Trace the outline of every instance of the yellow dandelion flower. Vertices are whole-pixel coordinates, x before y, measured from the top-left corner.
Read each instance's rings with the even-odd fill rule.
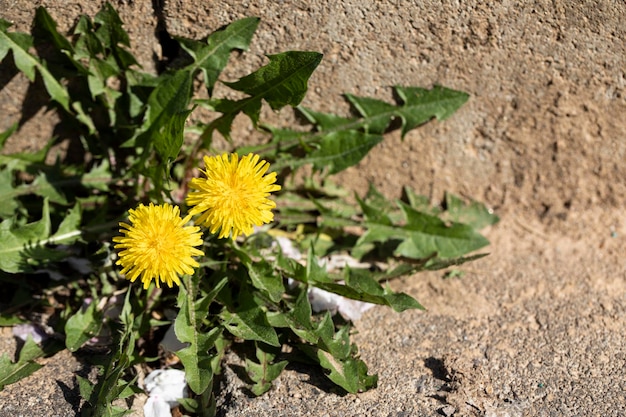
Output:
[[[179,208],[168,204],[155,206],[151,202],[149,206],[140,205],[136,210],[129,210],[129,224],[123,222],[119,223],[120,231],[124,236],[114,237],[115,249],[120,250],[119,259],[116,264],[122,266],[122,272],[132,283],[140,276],[145,290],[154,278],[157,287],[160,287],[160,281],[166,283],[171,288],[174,283],[180,285],[179,275],[186,274],[194,274],[194,269],[200,265],[191,257],[205,254],[201,250],[194,248],[203,244],[199,226],[185,226],[192,216],[181,219]]]
[[[241,158],[236,153],[212,157],[204,156],[205,170],[202,171],[206,178],[193,178],[189,185],[191,190],[186,199],[186,203],[193,207],[190,211],[191,215],[201,214],[195,223],[208,227],[211,233],[215,233],[219,230],[219,238],[227,237],[232,232],[233,239],[242,234],[248,235],[252,233],[254,225],[258,226],[272,221],[274,217],[272,210],[276,207],[276,203],[267,198],[271,192],[281,189],[280,185],[275,184],[277,174],[273,172],[266,175],[270,163],[263,160],[259,161],[259,155],[249,154]]]

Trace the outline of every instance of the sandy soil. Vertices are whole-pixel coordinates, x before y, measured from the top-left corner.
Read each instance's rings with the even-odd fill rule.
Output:
[[[196,2],[167,1],[157,14],[148,0],[117,2],[145,69],[154,69],[163,52],[154,33],[157,27],[177,36],[200,37],[237,18],[256,14],[263,19],[249,53],[236,56],[224,76],[232,80],[264,62],[263,54],[293,49],[318,50],[326,56],[311,80],[305,105],[320,111],[348,112],[339,94],[371,95],[391,100],[389,85],[442,85],[470,92],[471,100],[447,122],[430,124],[401,139],[393,133],[360,164],[339,175],[341,183],[362,193],[370,182],[393,198],[406,184],[438,201],[447,190],[488,203],[503,219],[486,234],[491,241],[491,256],[467,266],[463,277],[443,280],[440,274],[421,275],[393,283],[418,298],[429,311],[398,314],[383,308],[372,309],[354,327],[363,358],[379,376],[379,388],[360,395],[341,396],[329,389],[320,375],[305,369],[289,369],[278,381],[276,388],[261,398],[249,399],[231,368],[227,369],[223,383],[221,416],[417,416],[424,415],[467,416],[626,416],[626,343],[626,267],[623,256],[626,245],[626,120],[626,4],[617,1],[577,2],[532,0],[516,6],[507,2],[485,5],[448,2],[337,1],[258,1],[191,4]],[[76,413],[78,397],[73,375],[82,366],[65,351],[34,375],[0,392],[0,416],[67,416]],[[52,130],[54,119],[41,105],[21,106],[27,87],[23,78],[0,73],[0,130],[22,116],[25,123],[8,147],[33,150]],[[0,0],[0,17],[13,21],[18,29],[27,31],[36,5],[45,4],[66,30],[78,12],[95,13],[101,2]],[[236,140],[244,142],[254,136],[243,119],[237,126]],[[15,351],[9,332],[0,332],[0,352]],[[266,115],[278,124],[291,121],[287,112]]]

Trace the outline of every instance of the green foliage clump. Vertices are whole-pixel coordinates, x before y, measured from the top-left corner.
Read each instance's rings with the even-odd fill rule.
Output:
[[[72,352],[93,351],[92,362],[100,370],[97,383],[77,376],[81,395],[85,398],[84,415],[122,415],[127,411],[111,403],[137,393],[137,367],[162,368],[167,358],[156,347],[170,325],[184,347],[175,352],[194,396],[180,401],[189,412],[207,415],[215,412],[213,378],[220,373],[225,352],[230,349],[243,357],[254,395],[264,394],[291,360],[319,366],[330,381],[352,394],[377,386],[350,339],[350,323],[334,313],[314,311],[308,296],[313,289],[324,290],[354,300],[388,306],[397,311],[424,308],[408,294],[395,292],[381,283],[400,276],[455,266],[485,255],[467,255],[489,243],[477,230],[498,220],[480,204],[447,195],[441,207],[431,207],[425,199],[406,187],[403,200],[389,201],[372,186],[365,196],[351,196],[330,181],[330,176],[358,163],[389,131],[399,126],[402,135],[434,118],[445,120],[469,99],[465,93],[438,86],[431,89],[396,86],[397,104],[346,94],[355,114],[350,118],[299,107],[307,89],[308,79],[323,58],[318,52],[291,51],[269,56],[267,64],[234,83],[219,80],[233,50],[247,50],[259,22],[257,18],[240,19],[203,40],[176,39],[186,56],[177,65],[157,75],[143,72],[129,49],[130,41],[115,10],[107,3],[93,19],[82,15],[68,37],[60,34],[45,8],[37,9],[32,35],[10,31],[10,23],[0,19],[0,66],[13,65],[47,96],[60,118],[59,124],[77,146],[65,160],[48,161],[48,152],[59,138],[51,138],[39,153],[0,154],[0,280],[13,291],[3,291],[0,325],[10,325],[33,318],[26,312],[47,311],[49,334],[60,335],[65,344],[47,343],[41,349],[29,338],[15,361],[0,356],[0,388],[36,371],[40,366],[34,360],[65,347]],[[202,152],[216,152],[212,143],[219,133],[229,144],[234,117],[243,113],[269,140],[231,150],[240,154],[253,152],[270,162],[284,188],[276,197],[276,221],[272,228],[264,227],[243,240],[205,238],[201,268],[192,276],[185,276],[179,291],[151,287],[146,291],[120,278],[110,242],[127,211],[141,203],[180,202]],[[275,111],[290,105],[310,124],[309,130],[269,127],[259,119],[264,102]],[[217,82],[239,93],[240,99],[217,98],[212,93]],[[355,263],[331,270],[324,263],[340,253]],[[211,121],[190,123],[190,115],[198,108],[211,110]],[[303,183],[295,180],[299,168],[310,166],[314,174]],[[192,86],[200,78],[210,98],[200,99]],[[281,248],[279,237],[289,238],[296,252]],[[2,146],[17,128],[17,124],[0,136]],[[33,54],[33,47],[45,52],[45,57]],[[199,134],[192,140],[186,130]]]

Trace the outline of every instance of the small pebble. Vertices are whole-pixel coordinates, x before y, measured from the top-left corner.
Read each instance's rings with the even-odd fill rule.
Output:
[[[453,415],[456,411],[456,409],[454,406],[450,405],[446,405],[440,409],[440,411],[444,416],[449,417]]]

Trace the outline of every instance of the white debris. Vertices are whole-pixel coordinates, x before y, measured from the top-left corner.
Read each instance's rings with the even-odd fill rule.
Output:
[[[177,399],[185,398],[187,394],[187,388],[184,371],[173,369],[160,369],[152,372],[145,378],[144,383],[145,389],[150,396],[144,406],[144,417],[172,417],[171,409],[178,405]]]

